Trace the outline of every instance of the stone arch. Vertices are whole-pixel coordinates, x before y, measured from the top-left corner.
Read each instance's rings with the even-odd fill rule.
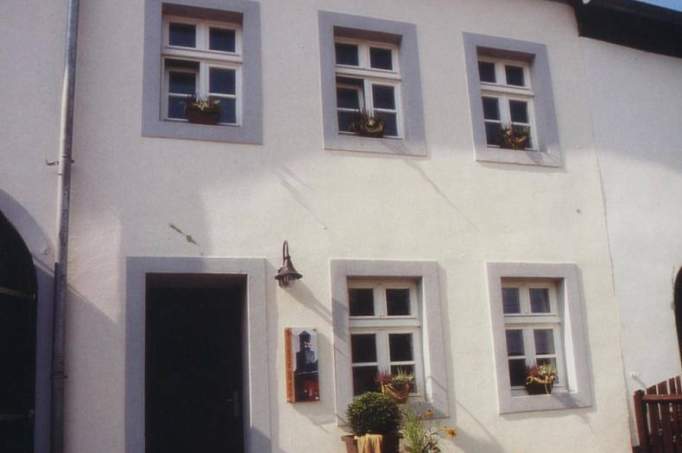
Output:
[[[35,299],[35,316],[34,321],[35,337],[34,360],[35,378],[34,385],[35,395],[33,419],[33,433],[29,438],[34,442],[32,452],[37,453],[50,452],[51,375],[52,322],[54,248],[52,242],[32,215],[23,206],[7,193],[0,189],[0,223],[2,223],[19,238],[24,251],[23,259],[32,269]]]

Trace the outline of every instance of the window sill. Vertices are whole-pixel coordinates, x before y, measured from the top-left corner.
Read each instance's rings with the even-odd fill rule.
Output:
[[[262,136],[259,127],[248,127],[243,125],[225,124],[208,125],[179,120],[166,119],[162,120],[158,119],[146,121],[143,117],[142,135],[146,137],[152,137],[208,141],[245,144],[262,144]]]
[[[560,154],[558,150],[538,151],[540,150],[517,150],[489,147],[477,149],[475,157],[478,162],[487,162],[502,163],[533,166],[556,167],[561,167],[562,165]]]
[[[500,414],[509,414],[523,412],[561,410],[591,407],[591,402],[585,395],[578,392],[570,392],[558,389],[554,391],[549,395],[536,395],[520,394],[517,396],[512,395],[510,398],[500,401]]]
[[[371,153],[397,155],[416,156],[427,156],[425,143],[421,142],[411,141],[407,139],[395,137],[385,137],[379,138],[358,136],[360,135],[339,133],[334,137],[325,139],[325,149],[335,151],[350,151]]]

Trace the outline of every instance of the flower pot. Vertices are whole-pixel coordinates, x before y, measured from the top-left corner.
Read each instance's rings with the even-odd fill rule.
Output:
[[[214,125],[218,124],[220,117],[220,112],[216,111],[204,111],[194,108],[186,108],[186,115],[189,122],[196,124]]]
[[[399,442],[400,438],[398,434],[384,434],[382,442],[382,453],[399,453]],[[347,453],[358,453],[357,441],[356,436],[352,435],[346,435],[341,437],[341,439],[345,444]]]
[[[383,119],[379,119],[370,117],[366,117],[360,116],[355,122],[352,128],[353,132],[354,132],[361,136],[365,137],[382,138],[384,135],[384,123]]]
[[[539,395],[546,394],[548,395],[552,393],[553,383],[546,384],[542,383],[532,382],[525,385],[528,395]]]
[[[400,404],[406,403],[408,399],[410,390],[410,384],[397,385],[393,384],[382,384],[381,389],[382,393],[392,398],[396,402]]]

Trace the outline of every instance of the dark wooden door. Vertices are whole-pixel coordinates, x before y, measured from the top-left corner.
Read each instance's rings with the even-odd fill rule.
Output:
[[[244,451],[243,419],[242,352],[242,324],[243,294],[241,289],[207,288],[176,288],[163,287],[149,289],[147,299],[146,427],[147,453],[199,452],[206,453],[239,453]]]
[[[30,253],[19,234],[0,212],[0,453],[32,453],[34,448],[33,433],[34,429],[36,338],[36,291],[35,270]]]

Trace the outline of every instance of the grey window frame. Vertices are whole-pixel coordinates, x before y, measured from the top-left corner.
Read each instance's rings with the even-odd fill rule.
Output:
[[[413,24],[324,11],[319,11],[321,81],[324,139],[325,149],[334,150],[418,156],[427,156],[423,112],[423,105],[416,25]],[[402,122],[401,126],[402,138],[371,138],[339,133],[336,104],[335,38],[335,34],[342,36],[374,41],[394,43],[399,45],[399,54],[401,83],[400,87]]]
[[[535,411],[568,409],[590,407],[593,403],[591,372],[584,325],[585,321],[584,303],[580,289],[578,266],[572,263],[500,263],[490,262],[486,264],[491,315],[499,414]],[[527,279],[550,279],[557,282],[557,299],[561,318],[566,376],[566,390],[554,392],[550,395],[527,395],[513,396],[510,380],[502,298],[502,282],[504,278]]]
[[[475,156],[476,161],[552,167],[559,167],[563,166],[557,121],[547,47],[543,44],[506,38],[464,32],[463,37],[473,133]],[[481,97],[481,89],[478,70],[478,62],[479,54],[496,58],[526,61],[530,63],[531,84],[533,88],[536,130],[538,141],[537,151],[490,148],[487,144]]]
[[[161,0],[146,0],[145,9],[145,32],[143,70],[142,135],[146,137],[154,137],[251,144],[263,144],[263,114],[260,3],[249,0],[173,0],[172,5]],[[242,97],[241,101],[242,115],[240,125],[205,125],[165,120],[161,111],[163,77],[161,63],[164,6],[173,8],[173,14],[183,13],[189,17],[213,19],[223,16],[239,18],[242,25]]]
[[[442,306],[438,263],[431,261],[397,261],[373,260],[331,259],[330,263],[331,275],[335,401],[335,412],[338,424],[344,425],[346,408],[353,399],[353,389],[348,291],[348,279],[369,277],[378,279],[396,277],[415,280],[421,303],[421,324],[424,383],[424,401],[418,403],[424,410],[429,409],[433,411],[435,417],[449,417],[449,397],[447,373],[447,358],[445,352],[445,340],[442,323],[445,318]]]

